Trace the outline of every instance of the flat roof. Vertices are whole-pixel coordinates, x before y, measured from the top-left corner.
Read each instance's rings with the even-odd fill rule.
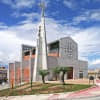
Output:
[[[76,42],[72,39],[73,38],[68,36],[66,37],[62,37],[56,40],[52,41],[46,44],[48,45],[58,42],[62,39],[71,39],[75,44]],[[26,45],[27,44],[22,44],[22,46],[24,46],[32,48],[36,48],[36,46]]]

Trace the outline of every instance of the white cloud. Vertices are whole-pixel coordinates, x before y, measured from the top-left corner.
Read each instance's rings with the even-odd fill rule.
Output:
[[[0,2],[11,5],[13,4],[12,1],[13,0],[1,0]]]
[[[63,4],[69,8],[73,9],[74,8],[76,7],[76,2],[75,4],[74,0],[63,0]]]
[[[34,0],[1,0],[1,2],[9,5],[13,8],[21,8],[26,7],[31,8],[35,2]]]
[[[95,59],[90,62],[90,69],[100,69],[100,58],[96,59]]]
[[[66,0],[64,0],[64,3],[67,7],[72,8],[72,3],[70,1]]]
[[[76,41],[78,43],[79,47],[79,55],[80,57],[84,57],[88,58],[88,56],[97,54],[100,55],[100,39],[99,41],[100,28],[98,27],[93,27],[89,28],[80,30],[81,31],[76,34],[72,36]]]
[[[12,6],[19,8],[26,7],[31,8],[33,6],[34,2],[34,0],[22,0],[18,1],[20,0],[15,0],[15,4],[17,4]]]
[[[100,1],[100,0],[84,0],[87,2],[95,2],[99,3]]]
[[[36,42],[36,35],[38,31],[38,25],[39,23],[34,22],[33,23],[31,18],[29,18],[30,14],[29,15],[29,16],[26,14],[24,14],[28,16],[28,18],[24,21],[20,22],[18,25],[14,26],[9,26],[11,27],[6,26],[7,27],[7,28],[0,30],[0,43],[1,49],[0,47],[0,52],[2,52],[1,59],[2,57],[2,61],[6,61],[4,62],[18,60],[20,59],[20,52],[21,44],[25,44],[32,45],[34,46]],[[73,34],[74,32],[78,30],[79,29],[76,29],[72,27],[70,27],[66,25],[62,25],[60,24],[55,20],[51,18],[46,18],[46,26],[47,36],[48,42],[52,41],[61,37],[65,36],[69,34]],[[5,27],[5,25],[2,24],[2,28],[3,26]]]
[[[0,2],[4,3],[5,4],[9,5],[9,6],[11,6],[12,8],[14,8],[14,9],[32,8],[34,6],[34,4],[39,4],[39,1],[36,0],[1,0]],[[50,0],[42,0],[42,1],[45,1],[45,5],[47,6],[50,1]],[[40,0],[41,1],[41,0]]]
[[[100,64],[100,59],[96,59],[92,61],[91,64],[91,65],[95,65]]]
[[[20,25],[14,26],[12,26],[5,29],[0,30],[0,44],[1,48],[0,49],[0,58],[2,59],[0,59],[3,63],[3,61],[7,63],[9,61],[11,61],[20,60],[21,52],[21,44],[35,45],[34,39],[35,37],[33,33],[33,30],[35,30],[36,25],[31,23],[25,23]]]
[[[100,21],[100,9],[99,12],[95,12],[91,14],[91,19],[93,19],[99,21]]]
[[[0,23],[0,29],[6,29],[7,27],[4,23]]]
[[[46,28],[48,41],[52,41],[58,39],[62,37],[68,36],[76,33],[79,31],[79,28],[75,28],[66,24],[63,24],[63,25],[58,22],[60,21],[57,21],[52,18],[46,18]]]
[[[75,17],[74,18],[73,20],[74,24],[77,24],[83,21],[88,21],[86,22],[93,21],[100,21],[100,9],[96,9],[98,10],[93,10],[82,12],[79,16]]]

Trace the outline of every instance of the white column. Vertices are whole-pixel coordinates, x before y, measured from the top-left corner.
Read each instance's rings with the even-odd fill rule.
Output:
[[[37,39],[37,43],[35,52],[35,56],[34,67],[33,80],[35,83],[36,79],[37,69],[38,57],[38,48],[39,40],[39,36]]]
[[[46,35],[45,23],[44,10],[44,4],[43,3],[40,5],[42,9],[42,13],[41,16],[42,14],[41,18],[41,22],[39,26],[39,30],[37,40],[36,48],[35,59],[34,68],[33,79],[34,81],[39,80],[40,80],[39,73],[37,72],[41,69],[43,69],[47,70],[47,50]]]

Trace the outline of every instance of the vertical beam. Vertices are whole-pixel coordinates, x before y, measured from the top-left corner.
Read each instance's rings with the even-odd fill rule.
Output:
[[[14,87],[16,84],[16,72],[15,68],[16,66],[14,61]]]
[[[10,67],[8,63],[8,78],[9,88],[10,86],[10,68],[9,70]]]
[[[30,57],[29,61],[30,71],[30,82],[34,81],[33,80],[33,73],[32,60],[32,50],[30,50]]]
[[[20,66],[21,72],[21,85],[23,82],[23,75],[22,77],[23,73],[23,47],[22,49],[23,45],[21,48],[21,65],[20,63],[21,68]]]

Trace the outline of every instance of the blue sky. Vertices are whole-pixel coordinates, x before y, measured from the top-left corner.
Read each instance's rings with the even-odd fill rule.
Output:
[[[79,59],[86,60],[89,62],[89,67],[91,68],[95,68],[100,67],[100,0],[44,0],[46,4],[45,14],[46,20],[46,24],[47,38],[48,42],[61,38],[61,37],[70,36],[78,43],[79,47]],[[22,44],[36,45],[36,36],[38,31],[38,27],[40,20],[40,15],[41,11],[38,5],[39,5],[40,0],[0,0],[0,62],[2,63],[6,63],[11,62],[16,60],[20,60],[21,43]]]

